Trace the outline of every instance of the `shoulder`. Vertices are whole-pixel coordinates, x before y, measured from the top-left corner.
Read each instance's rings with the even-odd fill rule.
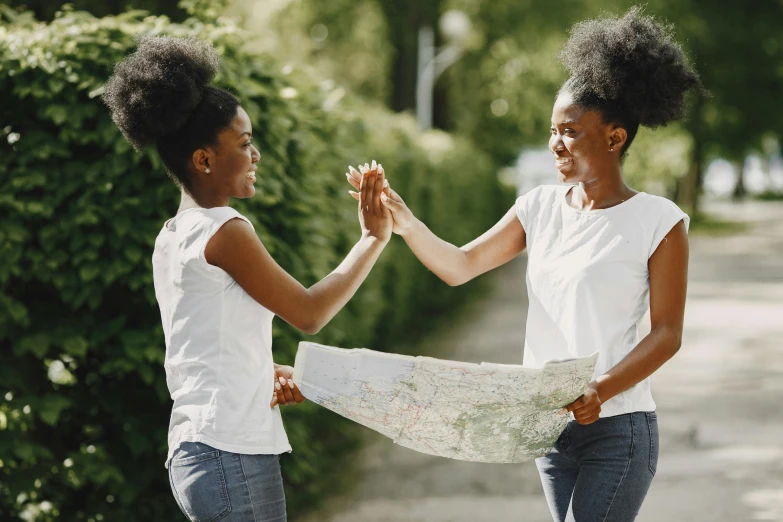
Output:
[[[185,227],[193,232],[205,232],[209,237],[213,234],[225,224],[230,221],[235,220],[240,220],[252,228],[251,222],[236,210],[230,207],[214,207],[212,208],[199,208],[189,209],[176,216],[174,220],[179,228]]]
[[[690,218],[685,212],[681,210],[677,204],[667,198],[651,194],[641,193],[634,197],[640,198],[635,208],[638,217],[642,223],[647,223],[654,227],[662,223],[671,227],[679,221],[683,220],[687,230],[689,224]]]

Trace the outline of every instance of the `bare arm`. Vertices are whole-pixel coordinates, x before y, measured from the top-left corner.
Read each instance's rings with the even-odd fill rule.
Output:
[[[230,220],[212,237],[207,246],[205,255],[208,262],[223,269],[256,301],[295,327],[309,334],[315,334],[334,317],[353,295],[367,276],[390,237],[392,224],[391,216],[380,203],[380,194],[383,184],[383,175],[370,171],[364,177],[359,208],[362,236],[344,260],[333,272],[309,288],[305,288],[277,264],[260,241],[249,224],[239,219]]]
[[[575,419],[583,424],[588,424],[598,419],[601,404],[650,376],[676,353],[680,348],[682,336],[687,285],[688,253],[688,241],[684,222],[679,222],[665,237],[649,260],[651,331],[626,357],[590,385],[586,394],[566,408],[574,412]]]
[[[515,209],[511,208],[492,228],[471,242],[459,248],[439,238],[415,217],[412,226],[402,236],[411,250],[424,265],[450,286],[457,286],[463,284],[484,273],[508,262],[524,250],[526,245],[526,234],[516,215]]]

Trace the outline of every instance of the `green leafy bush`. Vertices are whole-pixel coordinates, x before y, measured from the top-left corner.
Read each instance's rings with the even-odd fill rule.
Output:
[[[6,10],[0,29],[0,265],[0,520],[22,515],[26,520],[178,520],[163,467],[170,403],[162,367],[165,347],[153,288],[150,258],[155,238],[163,222],[176,211],[179,195],[154,153],[136,154],[112,123],[99,97],[115,62],[134,49],[135,38],[143,34],[194,35],[214,42],[224,61],[219,83],[238,94],[252,119],[261,155],[256,198],[233,202],[250,219],[273,257],[306,286],[313,283],[333,269],[359,236],[355,203],[349,198],[343,174],[348,163],[382,160],[391,184],[439,235],[461,244],[481,233],[511,205],[511,198],[499,188],[491,161],[467,142],[442,133],[419,134],[411,118],[366,105],[332,85],[320,83],[267,57],[246,51],[242,32],[226,20],[206,21],[193,18],[180,25],[139,11],[98,19],[86,13],[66,10],[48,25]],[[359,293],[315,340],[333,345],[396,349],[467,294],[444,286],[416,262],[400,239],[395,237]],[[283,411],[294,454],[283,461],[291,513],[311,505],[339,482],[327,478],[329,471],[342,469],[339,459],[356,445],[356,427],[308,403]],[[290,364],[302,335],[280,321],[275,322],[275,360]]]

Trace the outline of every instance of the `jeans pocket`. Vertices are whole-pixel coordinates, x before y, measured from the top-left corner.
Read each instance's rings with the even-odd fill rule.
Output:
[[[659,454],[659,436],[656,412],[646,412],[646,415],[649,432],[650,444],[649,467],[649,471],[655,476],[657,469],[657,465]]]
[[[220,452],[201,444],[191,444],[187,443],[189,448],[208,448],[210,451],[185,451],[171,460],[169,467],[170,476],[173,492],[180,507],[191,522],[216,522],[227,516],[231,510]]]

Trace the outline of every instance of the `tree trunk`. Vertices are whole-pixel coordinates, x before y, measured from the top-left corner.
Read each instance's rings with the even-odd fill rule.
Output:
[[[416,86],[418,65],[418,34],[420,26],[431,25],[436,33],[436,46],[439,42],[437,23],[440,12],[440,0],[379,0],[379,4],[387,20],[390,38],[395,50],[391,68],[391,90],[388,104],[391,109],[399,112],[407,110],[416,111]],[[441,89],[436,88],[434,102],[435,106],[434,119],[435,125],[443,124],[444,118],[439,107],[444,104],[444,94]]]
[[[677,191],[677,203],[682,207],[687,208],[692,217],[696,217],[700,211],[700,197],[703,183],[704,151],[705,146],[704,141],[703,130],[701,122],[701,115],[703,104],[703,97],[698,94],[694,104],[692,115],[688,126],[693,139],[693,147],[690,165],[687,174],[679,180]]]
[[[740,160],[734,163],[737,174],[737,177],[732,195],[732,199],[737,200],[743,199],[746,195],[746,191],[744,179],[745,179],[745,161]]]

